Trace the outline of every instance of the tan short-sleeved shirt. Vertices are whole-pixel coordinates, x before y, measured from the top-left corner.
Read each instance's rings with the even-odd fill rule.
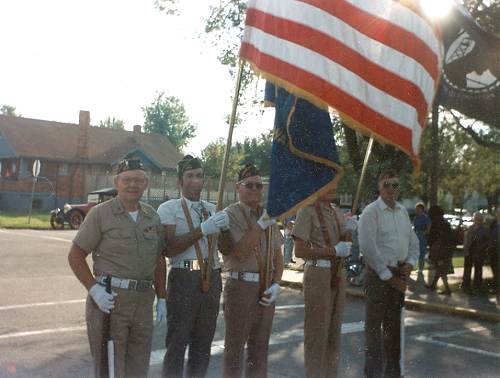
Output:
[[[240,202],[227,206],[225,210],[229,217],[229,229],[232,237],[235,243],[239,242],[245,235],[257,222],[261,215],[261,210],[257,213],[253,211],[247,206]],[[230,254],[223,256],[225,270],[239,272],[259,272],[258,262],[255,253],[249,254],[245,259],[241,259]],[[272,254],[277,249],[279,249],[283,243],[283,238],[277,226],[273,225],[273,243]],[[266,233],[262,233],[260,239],[261,256],[264,262],[267,256],[267,242]],[[249,228],[244,213],[251,224]]]
[[[154,273],[157,258],[163,249],[164,241],[164,235],[159,216],[152,207],[144,203],[140,203],[140,209],[135,222],[116,197],[94,207],[86,217],[73,241],[79,247],[87,252],[92,253],[93,265],[93,271],[95,275],[110,275],[122,278],[150,280],[154,279]]]
[[[297,215],[294,227],[293,226],[292,235],[306,242],[310,242],[314,246],[321,247],[325,247],[326,245],[320,225],[320,222],[315,209],[314,204],[300,210]],[[328,208],[321,206],[321,210],[326,224],[327,230],[330,236],[331,244],[332,249],[339,242],[341,237],[345,231],[345,221],[342,213],[336,208],[332,207]]]

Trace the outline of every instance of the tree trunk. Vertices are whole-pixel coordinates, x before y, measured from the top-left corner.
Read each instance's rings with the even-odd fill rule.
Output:
[[[439,170],[439,124],[438,120],[439,116],[439,103],[435,100],[432,107],[431,139],[431,160],[433,163],[430,167],[430,205],[438,205],[438,192]]]

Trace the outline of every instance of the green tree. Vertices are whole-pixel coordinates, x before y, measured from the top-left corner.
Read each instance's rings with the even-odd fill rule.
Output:
[[[195,136],[196,127],[190,123],[183,104],[178,98],[171,96],[166,96],[164,92],[160,92],[150,105],[142,108],[144,115],[144,129],[146,133],[155,133],[167,136],[174,146],[181,150],[186,146],[189,140]]]
[[[124,130],[124,124],[123,120],[117,119],[113,117],[108,117],[104,120],[99,121],[99,127],[104,128],[108,128],[115,129]]]
[[[258,138],[245,138],[244,143],[236,143],[235,146],[236,150],[243,155],[243,162],[255,164],[259,169],[262,176],[269,177],[270,173],[270,166],[272,147],[273,133],[271,132],[261,134]]]
[[[16,107],[9,105],[3,105],[0,109],[0,114],[10,116],[20,116],[20,115],[16,113]]]
[[[220,138],[215,141],[211,142],[202,150],[201,155],[204,166],[205,176],[218,180],[220,177],[224,155],[226,142],[224,138]],[[226,178],[230,181],[237,177],[237,173],[244,157],[242,153],[238,152],[237,148],[233,146],[230,154]]]

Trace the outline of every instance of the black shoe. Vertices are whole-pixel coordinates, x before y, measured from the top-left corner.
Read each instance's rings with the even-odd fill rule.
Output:
[[[431,285],[425,284],[424,286],[428,289],[432,291],[435,291],[436,289],[436,285]]]
[[[449,290],[441,290],[437,292],[438,294],[443,295],[451,296],[451,291]]]

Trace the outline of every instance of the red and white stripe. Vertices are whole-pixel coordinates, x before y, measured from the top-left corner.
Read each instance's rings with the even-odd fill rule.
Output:
[[[418,154],[421,133],[424,127],[427,114],[433,100],[440,70],[442,48],[438,34],[431,24],[412,9],[393,0],[249,0],[245,30],[240,53],[241,57],[251,63],[259,71],[288,84],[299,92],[305,92],[353,120],[354,126],[402,149],[415,160]]]

